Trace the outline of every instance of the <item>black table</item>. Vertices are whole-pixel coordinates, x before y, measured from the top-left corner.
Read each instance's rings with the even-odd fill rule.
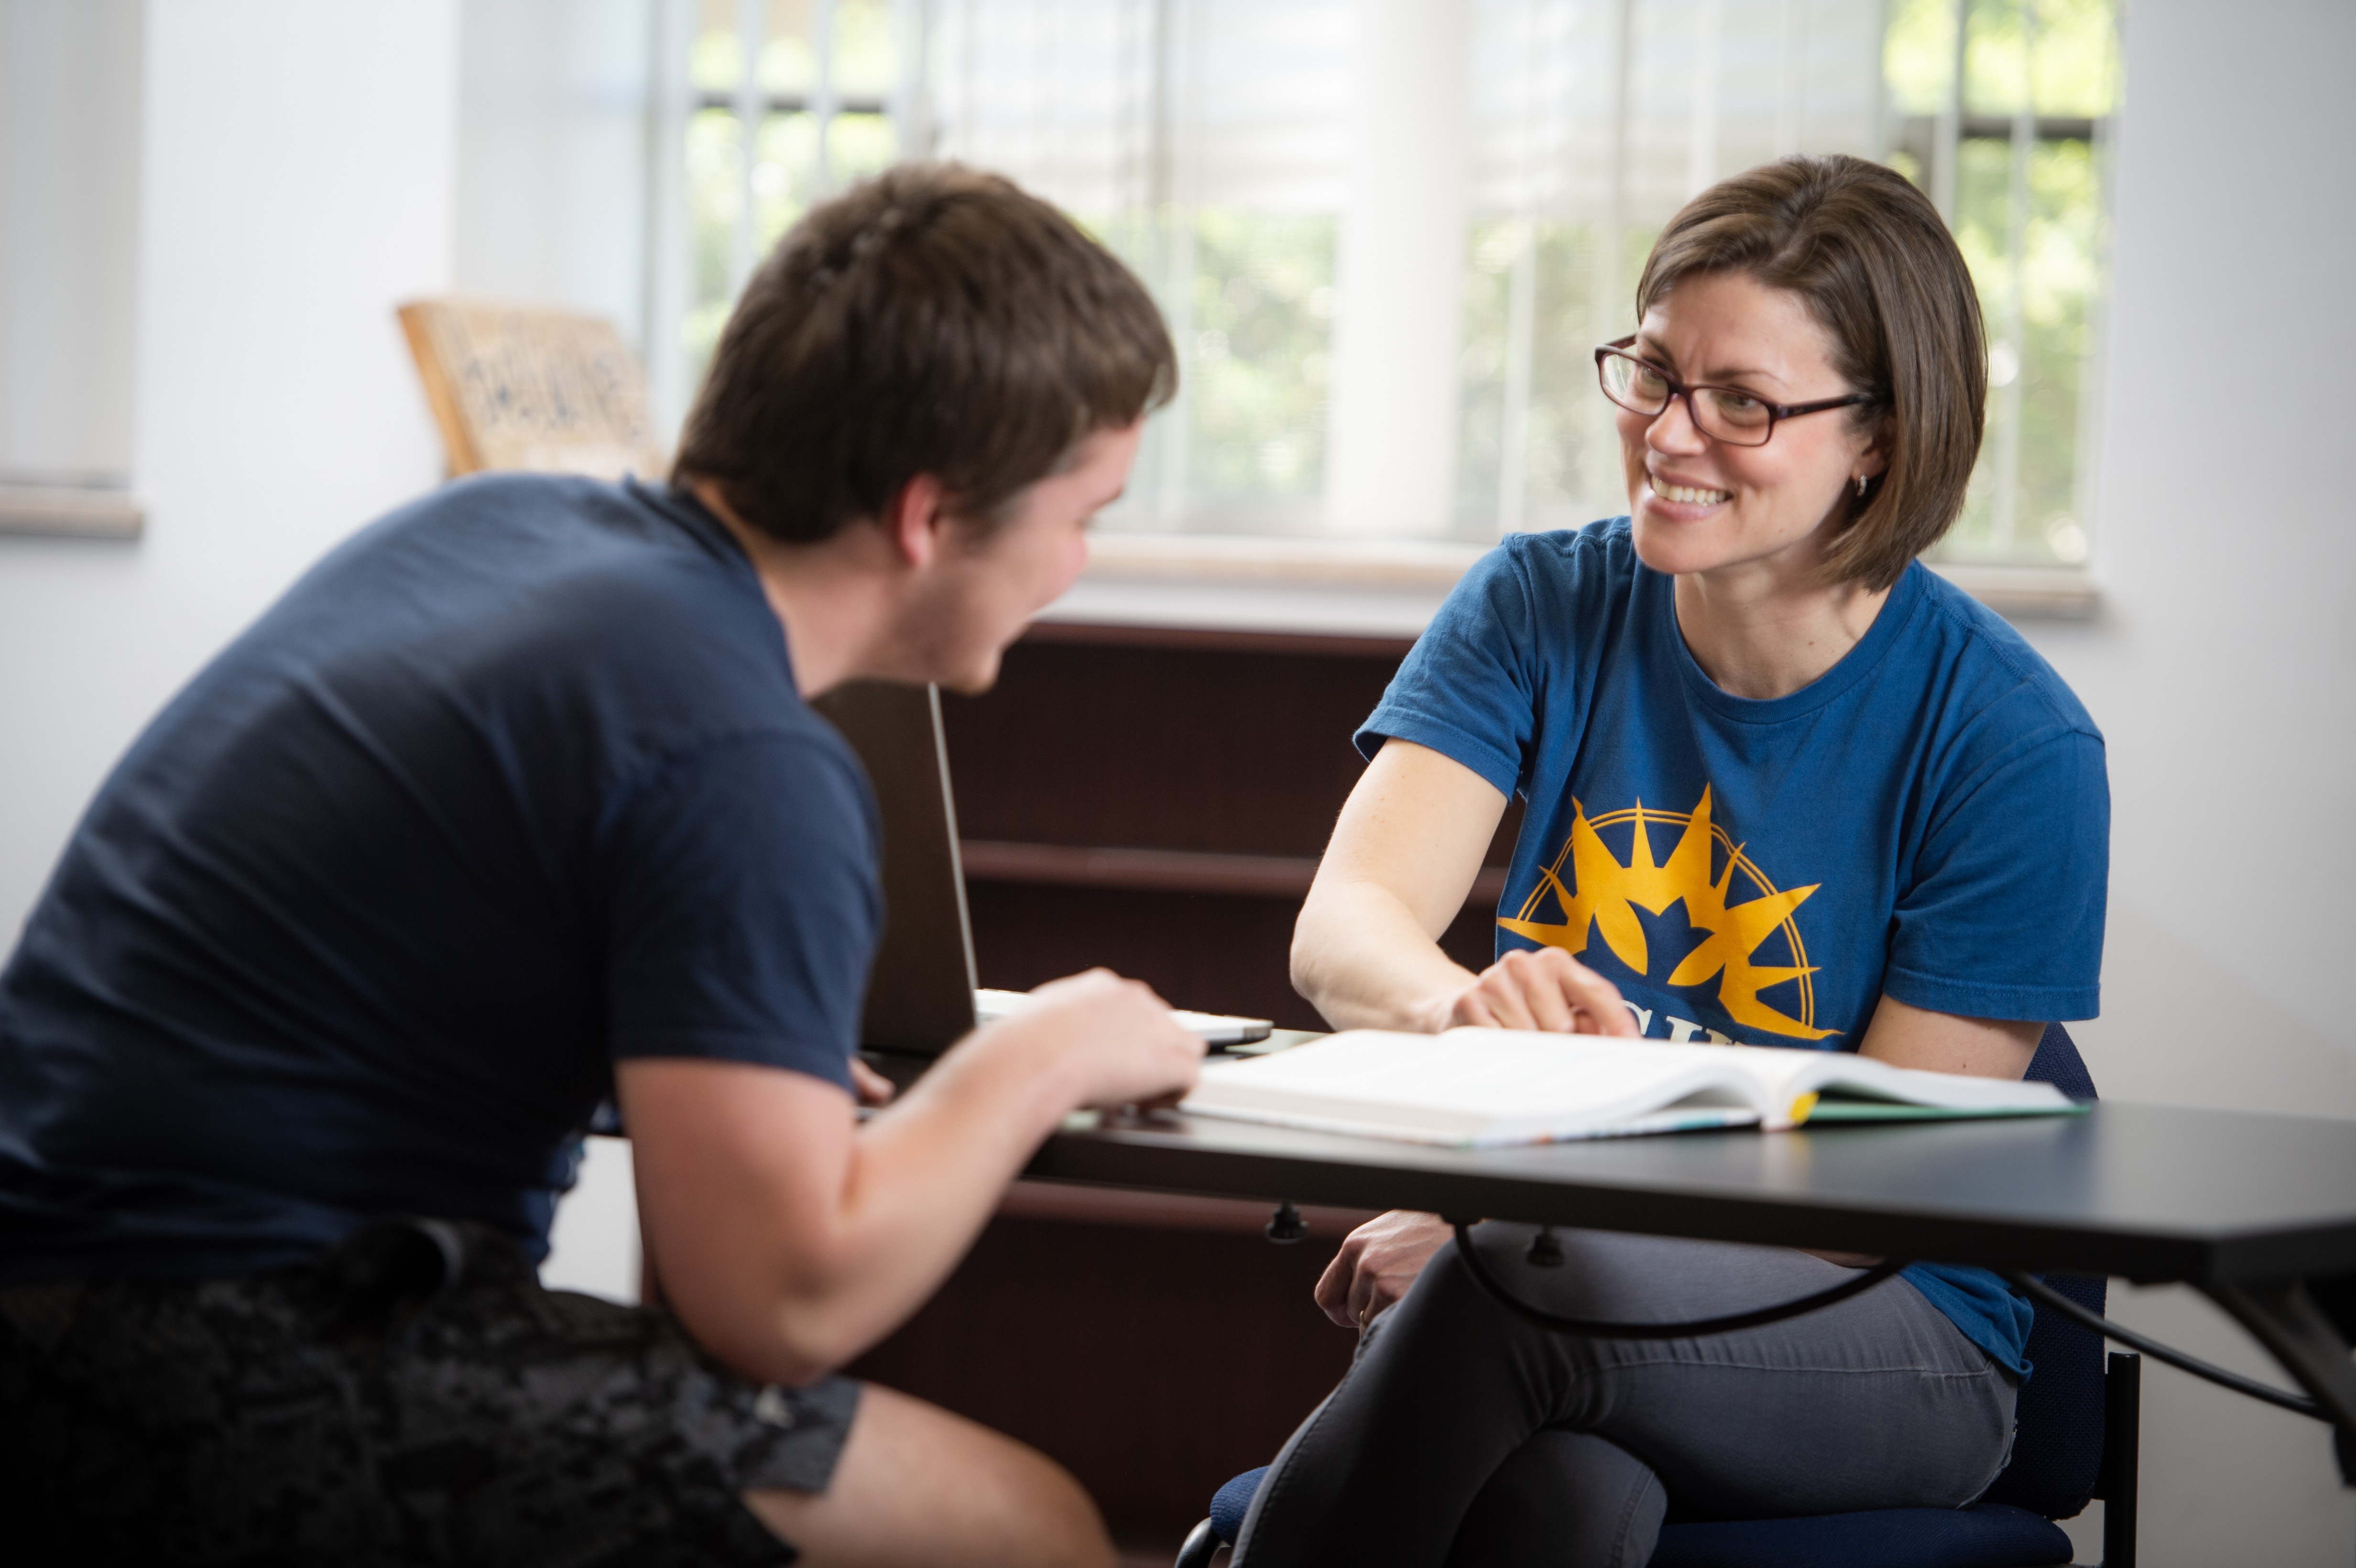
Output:
[[[1646,1233],[1842,1250],[1991,1267],[2119,1275],[2142,1284],[2184,1282],[2210,1296],[2268,1349],[2333,1420],[2344,1480],[2356,1487],[2356,1370],[2346,1344],[2300,1285],[2301,1277],[2356,1273],[2356,1124],[2286,1116],[2104,1103],[2080,1116],[1828,1126],[1768,1135],[1737,1129],[1468,1152],[1164,1113],[1075,1115],[1042,1147],[1024,1174],[1034,1179],[1368,1209],[1398,1209]]]

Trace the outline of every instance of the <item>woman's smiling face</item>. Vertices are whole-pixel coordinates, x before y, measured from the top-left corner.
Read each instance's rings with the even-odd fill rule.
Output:
[[[1877,475],[1887,464],[1871,430],[1859,431],[1853,410],[1836,410],[1777,421],[1768,444],[1750,448],[1713,440],[1696,429],[1687,402],[1679,398],[1655,417],[1622,410],[1617,414],[1637,553],[1655,571],[1683,575],[1763,561],[1809,570],[1855,492],[1858,475]],[[1686,384],[1733,387],[1771,403],[1789,405],[1840,397],[1856,391],[1835,367],[1833,340],[1796,294],[1764,285],[1747,273],[1730,272],[1692,276],[1650,306],[1630,351]]]

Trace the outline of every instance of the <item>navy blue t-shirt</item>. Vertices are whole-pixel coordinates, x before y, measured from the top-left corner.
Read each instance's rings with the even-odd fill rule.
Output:
[[[1673,580],[1641,564],[1624,517],[1573,531],[1514,536],[1469,572],[1408,657],[1356,741],[1368,756],[1389,736],[1436,749],[1527,805],[1497,916],[1499,951],[1548,944],[1569,951],[1616,985],[1645,1036],[1855,1051],[1882,995],[1954,1015],[2049,1022],[2095,1016],[2107,873],[2108,801],[2102,739],[2083,709],[2051,668],[2001,619],[1917,563],[1901,575],[1867,635],[1826,673],[1797,693],[1762,701],[1727,694],[1696,664],[1676,624]],[[2018,1369],[2030,1312],[1992,1274],[1939,1267],[1906,1275],[1999,1361]]]
[[[791,1069],[845,1085],[881,912],[874,804],[854,753],[798,696],[781,628],[744,552],[709,512],[678,491],[511,475],[457,483],[370,527],[328,556],[173,700],[119,763],[78,827],[0,982],[0,1281],[73,1274],[235,1275],[299,1262],[376,1214],[425,1214],[488,1221],[544,1256],[548,1222],[619,1057],[700,1056]]]

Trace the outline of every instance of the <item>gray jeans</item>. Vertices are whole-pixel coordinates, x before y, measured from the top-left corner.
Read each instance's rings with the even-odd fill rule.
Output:
[[[1352,1371],[1286,1444],[1256,1497],[1237,1551],[1237,1568],[1339,1563],[1643,1568],[1665,1518],[1765,1518],[1901,1507],[1963,1507],[1987,1488],[2009,1456],[2015,1382],[1909,1284],[1894,1278],[1827,1309],[1747,1331],[1690,1339],[1604,1341],[1549,1332],[1494,1304],[1459,1264],[1452,1241],[1437,1253],[1408,1296],[1365,1332]],[[1738,1312],[1819,1291],[1850,1275],[1840,1266],[1788,1249],[1562,1231],[1563,1266],[1539,1270],[1523,1261],[1532,1228],[1489,1222],[1472,1233],[1489,1269],[1523,1300],[1558,1314],[1614,1321],[1668,1322]]]

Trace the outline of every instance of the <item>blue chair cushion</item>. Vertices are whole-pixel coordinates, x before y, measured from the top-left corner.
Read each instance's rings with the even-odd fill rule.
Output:
[[[2083,1510],[2096,1483],[2104,1448],[2105,1356],[2102,1337],[2051,1311],[2036,1313],[2025,1351],[2035,1371],[2018,1396],[2016,1441],[2009,1465],[1987,1491],[1981,1501],[2011,1505],[2051,1519],[2071,1518]],[[2052,1083],[2075,1101],[2094,1101],[2096,1090],[2067,1029],[2056,1023],[2047,1027],[2026,1078]],[[2044,1282],[2058,1293],[2098,1315],[2105,1308],[2105,1279],[2054,1273]]]
[[[1237,1541],[1242,1523],[1255,1495],[1269,1467],[1262,1467],[1237,1476],[1219,1488],[1210,1505],[1210,1520],[1219,1539],[1231,1545]]]
[[[2021,1568],[2070,1562],[2072,1543],[2060,1527],[2028,1510],[1997,1504],[1982,1504],[1965,1509],[1902,1509],[1775,1520],[1674,1524],[1664,1527],[1649,1568],[1820,1568],[1827,1563],[1847,1568]]]
[[[2069,1562],[2072,1546],[2063,1531],[2031,1512],[2002,1505],[1984,1504],[1966,1509],[1907,1509],[1764,1520],[1674,1524],[1665,1527],[1649,1568],[1814,1568],[1831,1563],[1845,1568],[2033,1568]],[[1238,1474],[1218,1490],[1210,1506],[1210,1522],[1219,1540],[1233,1544],[1269,1467]]]
[[[2011,1461],[1980,1500],[2024,1509],[2050,1519],[2069,1518],[2082,1512],[2096,1483],[2104,1445],[2104,1346],[2100,1337],[2053,1312],[2037,1312],[2026,1349],[2035,1371],[2018,1394],[2016,1438]],[[2043,1281],[2059,1294],[2098,1314],[2104,1310],[2106,1280],[2051,1272]]]

